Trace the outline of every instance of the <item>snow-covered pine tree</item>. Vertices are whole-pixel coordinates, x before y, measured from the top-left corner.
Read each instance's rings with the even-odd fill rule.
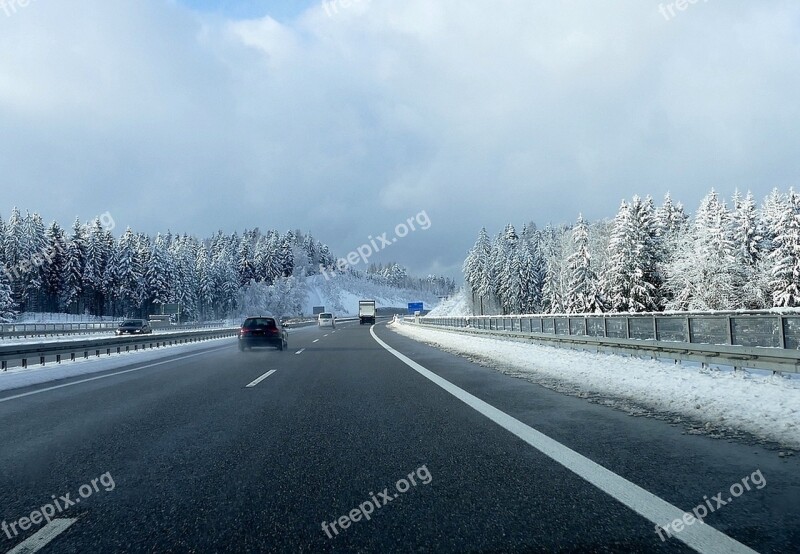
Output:
[[[123,314],[129,316],[139,311],[141,308],[145,292],[142,260],[140,252],[140,242],[131,229],[127,228],[118,241],[117,254],[114,261],[114,281],[117,287],[115,294]]]
[[[60,301],[63,292],[65,268],[66,240],[64,230],[54,220],[46,230],[46,242],[43,268],[43,291],[45,295],[45,306],[47,311],[56,312],[60,310]]]
[[[741,266],[737,263],[732,235],[731,216],[724,202],[720,201],[714,189],[703,199],[694,219],[691,233],[687,234],[678,246],[678,250],[672,262],[668,265],[666,287],[669,291],[671,300],[666,308],[684,310],[727,310],[739,307],[741,300],[740,296],[744,279]]]
[[[486,312],[487,303],[493,294],[490,261],[492,256],[491,243],[485,228],[482,228],[463,266],[466,281],[473,296],[473,313],[481,315]]]
[[[545,266],[545,271],[542,291],[543,313],[565,313],[564,301],[566,294],[566,284],[564,262],[564,240],[567,235],[567,228],[554,228],[549,225],[542,231],[540,243]]]
[[[288,277],[292,275],[295,265],[294,253],[295,239],[295,235],[293,231],[289,231],[280,239],[280,247],[278,253],[279,264],[281,269],[281,276]]]
[[[499,296],[504,314],[521,314],[526,294],[525,293],[523,267],[519,238],[513,225],[507,224],[502,236],[502,248],[504,252],[501,273],[498,280],[500,284],[499,289]]]
[[[760,249],[765,255],[769,255],[773,251],[774,247],[773,242],[775,238],[781,231],[781,220],[788,204],[787,196],[775,188],[770,193],[764,200],[758,218],[759,232],[762,242]]]
[[[239,279],[236,256],[237,244],[235,237],[230,237],[223,242],[211,264],[211,273],[213,281],[213,307],[216,318],[225,317],[235,308],[236,300],[236,294],[239,288],[238,279]]]
[[[62,279],[60,305],[62,309],[70,310],[74,313],[80,313],[82,307],[80,303],[83,287],[83,276],[86,259],[86,239],[83,226],[77,217],[72,228],[72,232],[67,242],[64,258],[64,265]]]
[[[523,280],[523,287],[522,312],[527,313],[539,313],[542,309],[542,290],[546,270],[539,244],[539,234],[534,224],[524,226],[520,238],[520,250]]]
[[[790,189],[785,206],[779,221],[779,230],[774,239],[774,249],[770,256],[774,263],[771,282],[773,303],[775,307],[795,307],[800,306],[800,194]]]
[[[602,289],[612,311],[628,312],[655,311],[659,309],[657,285],[653,281],[655,280],[656,254],[652,216],[652,203],[635,196],[630,204],[623,201],[617,214],[609,244],[609,258],[603,281]]]
[[[17,314],[16,307],[9,279],[4,267],[0,267],[0,323],[8,323],[14,320]]]
[[[44,271],[43,266],[46,260],[44,256],[47,243],[44,224],[39,214],[27,212],[24,222],[24,237],[23,248],[27,262],[22,277],[22,286],[25,309],[29,311],[41,311],[45,301],[43,289],[44,277]]]
[[[737,297],[732,308],[763,309],[771,305],[769,280],[767,272],[763,271],[763,258],[761,248],[764,243],[758,219],[758,214],[752,193],[749,190],[743,199],[737,190],[733,199],[733,211],[731,215],[731,235],[734,258],[741,274]]]
[[[190,319],[194,320],[198,318],[199,313],[197,292],[199,287],[199,281],[195,262],[196,240],[185,234],[174,239],[169,248],[169,253],[173,271],[171,297],[174,301],[181,304],[181,313],[186,315]]]
[[[196,244],[196,255],[195,270],[197,274],[197,293],[198,311],[201,318],[205,319],[211,314],[213,309],[214,287],[214,283],[210,256],[204,244]]]
[[[8,276],[10,285],[12,289],[12,294],[15,299],[22,299],[25,292],[23,274],[28,258],[24,250],[24,222],[19,209],[15,206],[12,210],[11,214],[7,223],[4,244],[4,255],[6,266],[9,272]]]
[[[95,315],[102,315],[105,309],[106,299],[105,274],[112,254],[113,244],[113,238],[108,230],[104,228],[99,218],[95,218],[89,228],[86,243],[86,261],[82,280],[85,298],[91,313]]]
[[[568,257],[567,262],[570,273],[569,277],[568,292],[565,302],[565,312],[570,313],[588,313],[604,311],[604,305],[599,290],[599,280],[592,267],[591,256],[589,249],[589,228],[581,213],[572,232],[572,238],[574,245],[574,252]]]
[[[145,268],[144,280],[145,284],[145,297],[148,303],[155,308],[155,312],[159,313],[163,305],[171,302],[173,291],[172,283],[174,271],[172,265],[172,261],[163,236],[159,233],[154,240],[150,250],[149,260]]]
[[[245,230],[242,238],[238,245],[237,256],[237,270],[239,277],[239,285],[244,285],[256,279],[257,273],[255,262],[255,245],[254,243],[255,237],[253,232]]]

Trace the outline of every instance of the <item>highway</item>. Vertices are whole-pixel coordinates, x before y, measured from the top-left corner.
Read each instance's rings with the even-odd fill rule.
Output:
[[[684,434],[683,428],[661,420],[637,417],[517,379],[397,335],[381,320],[373,327],[345,321],[335,329],[311,327],[290,330],[289,351],[261,349],[238,353],[234,339],[201,344],[191,354],[167,354],[157,365],[150,361],[94,375],[0,393],[0,552],[116,552],[733,552],[792,552],[800,546],[800,458],[781,458],[769,447]],[[689,512],[702,505],[715,507],[704,519],[670,529],[673,538],[656,532],[652,514],[669,514],[672,506]],[[53,523],[26,521],[57,503]],[[386,347],[413,361],[411,366]]]

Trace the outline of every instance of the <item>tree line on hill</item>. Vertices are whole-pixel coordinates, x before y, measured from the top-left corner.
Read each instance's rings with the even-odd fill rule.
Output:
[[[328,246],[303,231],[245,230],[242,234],[218,232],[205,240],[186,234],[159,233],[154,237],[127,229],[116,239],[107,221],[99,217],[84,225],[78,218],[68,230],[55,221],[46,227],[40,214],[27,212],[24,216],[14,207],[8,221],[0,220],[0,320],[10,321],[19,312],[59,312],[132,317],[158,313],[164,304],[180,303],[183,316],[193,320],[222,318],[237,311],[242,298],[241,289],[253,283],[263,283],[273,287],[280,294],[296,298],[306,276],[317,274],[321,268],[333,269],[337,261]],[[424,290],[451,285],[447,279],[431,276],[424,278],[411,277],[398,263],[368,268],[362,276],[392,286],[418,287]]]
[[[623,200],[615,219],[587,222],[580,214],[575,224],[538,229],[534,223],[526,224],[519,234],[511,223],[492,240],[483,228],[462,266],[467,290],[477,314],[633,312],[737,310],[800,306],[800,194],[792,190],[785,194],[776,189],[758,206],[751,193],[734,195],[729,204],[713,190],[706,195],[692,217],[668,194],[657,208],[650,197]]]

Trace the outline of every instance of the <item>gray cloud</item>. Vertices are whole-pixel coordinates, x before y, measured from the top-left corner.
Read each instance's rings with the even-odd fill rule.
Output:
[[[110,211],[119,225],[151,232],[169,229],[206,235],[256,226],[309,229],[341,255],[424,209],[433,224],[426,232],[412,234],[373,259],[401,261],[415,270],[456,273],[480,226],[496,232],[505,222],[572,222],[580,211],[590,218],[612,217],[621,198],[637,194],[663,195],[669,189],[692,210],[711,186],[728,195],[737,187],[764,196],[771,188],[795,185],[800,169],[798,87],[800,7],[790,1],[697,3],[667,21],[654,2],[532,2],[525,0],[463,3],[449,0],[362,1],[329,17],[321,2],[294,19],[228,20],[162,1],[89,0],[76,4],[38,1],[8,17],[0,13],[0,132],[5,139],[0,155],[4,216],[14,204],[64,222]]]

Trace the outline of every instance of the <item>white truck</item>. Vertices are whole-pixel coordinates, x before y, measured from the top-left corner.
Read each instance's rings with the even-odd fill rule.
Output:
[[[359,318],[360,324],[370,323],[373,324],[376,322],[376,300],[359,300]]]

